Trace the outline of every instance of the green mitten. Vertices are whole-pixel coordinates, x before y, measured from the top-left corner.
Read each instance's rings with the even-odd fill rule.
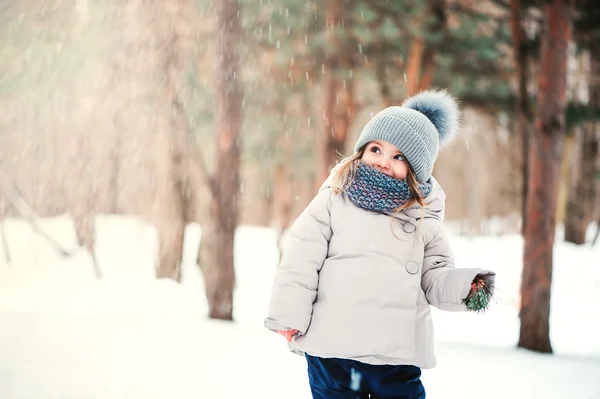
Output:
[[[477,275],[474,279],[471,285],[471,289],[467,297],[463,299],[463,302],[469,311],[482,312],[488,309],[490,301],[492,297],[493,289],[493,280],[484,278],[487,276],[481,276]]]

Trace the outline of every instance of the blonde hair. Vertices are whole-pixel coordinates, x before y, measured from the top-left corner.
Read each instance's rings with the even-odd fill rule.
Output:
[[[334,193],[339,194],[342,192],[346,191],[355,178],[357,168],[368,143],[359,149],[359,151],[339,165],[336,171],[334,171],[331,182],[331,187]],[[419,189],[419,183],[416,178],[416,175],[409,163],[408,172],[406,178],[406,182],[412,195],[410,199],[403,205],[395,209],[392,213],[396,214],[402,211],[402,210],[410,208],[418,204],[422,207],[425,206],[423,197]]]

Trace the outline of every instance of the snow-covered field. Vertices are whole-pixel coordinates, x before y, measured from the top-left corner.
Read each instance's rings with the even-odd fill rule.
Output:
[[[108,215],[99,219],[97,255],[106,278],[100,282],[95,280],[89,256],[84,250],[65,260],[20,221],[8,220],[6,227],[12,264],[7,264],[0,250],[0,399],[141,398],[310,398],[304,360],[286,351],[284,339],[262,328],[277,258],[274,232],[270,229],[242,226],[236,236],[236,265],[235,323],[208,321],[202,279],[195,265],[196,246],[200,235],[198,226],[188,227],[181,285],[153,279],[153,264],[156,253],[156,237],[153,229],[141,221]],[[576,247],[556,240],[550,333],[555,355],[542,355],[515,349],[519,326],[517,310],[522,244],[519,236],[452,238],[459,268],[480,265],[498,272],[497,302],[489,313],[483,315],[434,312],[437,337],[438,368],[424,371],[423,379],[430,398],[487,398],[600,399],[600,247]],[[42,225],[67,248],[74,248],[75,234],[69,218],[46,219]]]

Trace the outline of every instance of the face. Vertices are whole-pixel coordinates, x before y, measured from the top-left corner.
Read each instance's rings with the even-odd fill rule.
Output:
[[[398,180],[405,180],[408,173],[409,164],[396,146],[385,141],[375,140],[368,143],[361,158],[362,161],[370,166],[383,173]]]

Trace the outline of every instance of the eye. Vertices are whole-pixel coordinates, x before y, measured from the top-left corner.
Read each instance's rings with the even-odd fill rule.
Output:
[[[397,160],[403,161],[405,159],[403,155],[402,154],[398,154],[394,156],[394,159]]]
[[[375,145],[373,145],[372,147],[371,145],[370,151],[374,153],[379,153],[377,154],[381,153],[381,151],[379,147]]]

